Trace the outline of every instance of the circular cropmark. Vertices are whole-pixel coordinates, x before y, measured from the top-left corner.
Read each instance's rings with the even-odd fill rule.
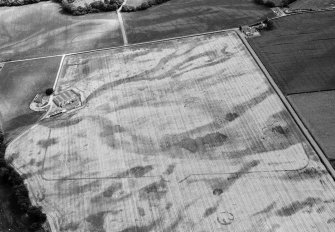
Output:
[[[234,215],[232,213],[226,212],[220,212],[219,214],[218,212],[217,220],[220,224],[224,225],[228,225],[231,224],[234,220]]]

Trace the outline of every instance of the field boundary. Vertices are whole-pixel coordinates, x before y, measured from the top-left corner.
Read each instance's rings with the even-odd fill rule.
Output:
[[[274,89],[287,109],[290,114],[293,118],[293,119],[301,130],[306,138],[313,148],[332,177],[334,180],[335,178],[335,171],[326,157],[324,153],[317,143],[296,112],[292,106],[281,91],[265,67],[260,60],[255,52],[249,44],[247,40],[237,31],[238,36],[240,37],[243,43],[247,48],[257,64],[265,75],[270,84]]]
[[[198,36],[205,35],[216,34],[224,32],[235,31],[239,29],[237,28],[228,28],[230,29],[226,29],[208,32],[192,34],[183,36],[180,36],[163,39],[155,40],[144,42],[125,45],[116,46],[97,49],[88,50],[77,52],[60,54],[41,57],[23,59],[19,60],[5,61],[2,63],[12,63],[25,61],[42,59],[56,57],[67,56],[83,54],[102,51],[113,50],[122,48],[131,47],[130,48],[148,44],[153,44],[160,43],[166,41],[178,40],[179,39],[196,37]]]

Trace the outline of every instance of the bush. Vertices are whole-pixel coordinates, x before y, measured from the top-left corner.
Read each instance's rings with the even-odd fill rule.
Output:
[[[46,89],[45,93],[47,96],[51,96],[49,95],[53,94],[54,91],[53,88],[48,88],[49,89]]]
[[[22,216],[27,215],[30,223],[29,230],[35,232],[40,231],[42,232],[42,225],[47,219],[46,215],[42,212],[40,207],[32,206],[29,196],[28,188],[25,186],[23,177],[18,174],[14,168],[9,165],[4,158],[4,154],[6,149],[6,144],[5,146],[3,135],[0,130],[0,147],[3,152],[0,157],[0,183],[3,185],[7,185],[10,189],[12,194],[10,200],[12,205],[16,212]]]
[[[263,0],[255,0],[253,1],[257,4],[261,4],[259,5],[264,4]]]
[[[265,6],[270,7],[270,8],[275,7],[275,3],[270,1],[268,1],[264,3]]]
[[[28,216],[30,221],[32,222],[43,223],[45,222],[47,218],[45,214],[42,211],[40,207],[32,206],[27,210],[27,214]]]

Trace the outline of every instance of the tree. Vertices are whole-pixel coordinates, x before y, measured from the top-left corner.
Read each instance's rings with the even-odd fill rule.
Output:
[[[53,88],[47,88],[45,92],[46,95],[49,96],[52,94],[53,94],[54,91]]]
[[[28,215],[30,221],[33,222],[44,223],[46,220],[47,219],[46,214],[43,213],[40,207],[35,206],[31,206],[27,211],[27,215]]]

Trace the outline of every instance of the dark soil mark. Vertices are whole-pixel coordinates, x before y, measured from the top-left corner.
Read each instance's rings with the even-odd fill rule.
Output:
[[[140,166],[134,167],[124,172],[117,175],[118,178],[137,177],[136,178],[142,177],[149,172],[153,170],[153,169],[152,165],[148,165],[146,166]]]
[[[288,132],[288,128],[283,128],[283,127],[279,125],[280,126],[276,126],[272,128],[272,132],[281,134],[282,135],[286,135]]]
[[[224,192],[228,190],[231,186],[233,186],[236,181],[242,177],[247,173],[250,172],[251,169],[257,166],[260,162],[261,161],[251,161],[251,162],[244,164],[244,165],[240,170],[235,173],[230,175],[227,179],[219,178],[217,178],[209,180],[212,189],[220,189]]]
[[[223,191],[222,189],[214,189],[213,191],[213,195],[219,196],[220,195],[224,192]]]
[[[64,226],[61,226],[60,228],[60,232],[67,231],[76,231],[78,229],[79,225],[79,223],[76,223],[72,222]]]
[[[106,212],[100,212],[96,214],[89,215],[85,220],[90,223],[92,227],[90,231],[99,232],[105,232],[105,229],[103,228],[104,220],[104,216]]]
[[[166,175],[171,175],[173,173],[176,166],[175,164],[170,164],[163,174]]]
[[[156,226],[158,223],[158,221],[155,221],[150,224],[146,226],[135,226],[129,227],[121,231],[118,232],[148,232],[153,231],[153,230]]]
[[[57,120],[51,119],[46,120],[42,121],[41,125],[45,126],[49,128],[60,128],[72,126],[77,124],[81,122],[84,118],[82,117],[77,117],[73,119],[71,118],[66,118]]]
[[[302,201],[296,201],[292,203],[288,206],[286,206],[278,210],[277,210],[276,214],[283,217],[290,216],[307,207],[311,208],[315,205],[322,202],[323,201],[319,198],[315,198],[309,197],[306,200]]]
[[[207,208],[204,213],[203,217],[207,217],[211,215],[216,212],[218,207],[216,206],[208,208]]]
[[[323,176],[328,174],[329,173],[325,170],[319,170],[315,168],[311,167],[312,168],[306,168],[301,171],[288,172],[280,179],[289,180],[300,181],[304,181],[308,179],[317,179]]]
[[[276,202],[274,202],[262,210],[258,212],[253,214],[253,216],[260,215],[266,214],[265,215],[270,213],[275,207],[276,206]]]
[[[197,152],[198,150],[202,149],[207,145],[210,147],[215,147],[222,146],[227,139],[228,137],[225,135],[218,132],[214,132],[216,133],[211,133],[206,135],[203,137],[199,137],[195,139],[190,138],[186,138],[181,141],[179,146],[193,153]]]
[[[113,136],[114,134],[123,132],[126,130],[119,125],[106,125],[101,129],[103,130],[100,134],[101,137]]]
[[[170,201],[169,203],[166,204],[165,208],[166,210],[170,210],[173,205]]]
[[[117,183],[115,184],[114,184],[108,187],[102,194],[104,197],[112,197],[113,195],[114,194],[119,190],[122,188],[122,183]]]
[[[43,148],[46,149],[50,146],[53,145],[57,144],[58,142],[56,138],[51,138],[49,139],[37,141],[39,142],[37,144]]]
[[[138,212],[141,217],[144,217],[145,215],[145,210],[141,207],[137,207]]]
[[[331,218],[333,219],[328,219],[327,222],[328,223],[326,224],[335,223],[335,218]]]
[[[155,182],[141,189],[140,188],[139,195],[140,199],[145,200],[151,200],[149,199],[155,200],[159,200],[165,196],[168,190],[165,182],[162,178],[159,182]]]
[[[228,113],[225,118],[226,120],[230,122],[235,120],[235,119],[239,117],[240,116],[236,113]]]

